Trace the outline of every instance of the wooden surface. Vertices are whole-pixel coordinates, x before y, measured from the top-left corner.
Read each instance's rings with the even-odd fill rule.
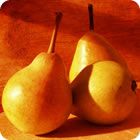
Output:
[[[140,104],[140,91],[137,91],[138,99],[139,102],[138,102],[134,111],[130,117],[126,120],[125,121],[115,125],[109,126],[101,126],[89,123],[80,119],[76,117],[71,115],[64,125],[55,131],[51,133],[39,136],[29,135],[31,134],[26,134],[22,133],[15,128],[7,119],[4,114],[5,113],[0,113],[0,131],[4,137],[8,139],[9,140],[68,140],[66,139],[73,140],[118,140],[118,139],[123,140],[131,140],[137,136],[140,131],[140,110],[139,112]]]
[[[50,0],[10,0],[5,3],[0,11],[0,81],[0,96],[1,96],[5,84],[12,74],[13,74],[18,70],[30,63],[37,54],[42,51],[46,51],[48,47],[52,31],[54,20],[54,13],[57,11],[62,11],[64,16],[60,28],[56,45],[57,45],[57,51],[63,59],[68,72],[73,56],[77,42],[84,33],[88,31],[88,24],[87,5],[89,2],[94,4],[95,26],[95,31],[105,37],[112,45],[123,56],[127,63],[136,80],[140,81],[140,13],[140,9],[135,3],[130,0],[119,0],[117,1],[111,0]],[[130,140],[136,136],[140,130],[140,115],[139,111],[140,105],[140,95],[138,98],[138,104],[132,116],[126,121],[117,125],[108,127],[95,126],[81,120],[73,116],[58,130],[45,136],[36,137],[31,135],[26,135],[19,132],[8,122],[3,113],[0,116],[0,131],[5,137],[9,136],[11,140],[43,140],[48,139],[55,140],[59,139],[86,140],[94,139],[95,140],[101,139],[108,140],[116,140],[121,139],[126,140]],[[140,82],[139,86],[140,89]]]

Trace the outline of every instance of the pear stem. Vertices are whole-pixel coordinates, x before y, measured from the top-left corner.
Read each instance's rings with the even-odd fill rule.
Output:
[[[94,30],[94,18],[93,9],[93,5],[92,4],[88,4],[88,8],[89,18],[89,30],[93,30],[92,31]]]
[[[54,27],[51,39],[49,48],[48,49],[48,53],[54,53],[55,51],[55,44],[58,30],[60,22],[62,17],[62,13],[60,12],[56,12],[55,26]]]
[[[136,94],[137,84],[135,80],[132,80],[131,86],[132,92],[133,90]]]

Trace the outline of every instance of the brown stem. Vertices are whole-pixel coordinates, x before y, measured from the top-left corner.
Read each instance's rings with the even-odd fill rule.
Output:
[[[90,30],[94,30],[94,20],[93,9],[93,5],[92,4],[88,4],[88,8],[89,18],[89,28]]]
[[[56,12],[55,26],[53,30],[52,37],[51,38],[50,45],[48,49],[48,53],[54,53],[55,51],[55,44],[58,30],[60,22],[62,17],[62,13],[60,12]]]
[[[132,91],[136,92],[137,86],[137,84],[135,80],[132,80],[131,87]]]

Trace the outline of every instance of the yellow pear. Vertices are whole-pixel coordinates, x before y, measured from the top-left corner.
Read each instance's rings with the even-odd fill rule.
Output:
[[[100,61],[90,65],[83,69],[76,78],[75,78],[71,84],[71,86],[73,94],[73,113],[80,117],[85,119],[91,122],[99,124],[113,124],[121,121],[127,118],[132,111],[135,105],[136,101],[136,95],[135,91],[136,87],[136,83],[133,79],[129,71],[124,67],[118,63],[114,61]]]
[[[62,15],[63,14],[58,12],[56,16],[56,22],[52,37],[51,43],[47,53],[43,52],[36,56],[32,63],[26,67],[16,73],[10,78],[5,87],[3,92],[2,101],[2,105],[5,113],[7,117],[14,126],[20,130],[27,133],[38,134],[42,134],[47,133],[54,130],[60,126],[65,122],[69,115],[71,110],[72,102],[72,97],[70,87],[68,81],[66,77],[65,68],[62,60],[59,55],[56,54],[54,50],[55,46],[55,42],[58,28]]]
[[[126,67],[127,66],[126,63],[122,57],[110,44],[104,37],[94,32],[93,12],[93,7],[90,3],[88,6],[89,13],[90,25],[90,29],[78,42],[74,56],[71,66],[69,76],[69,78],[70,81],[71,83],[80,72],[82,69],[89,65],[98,61],[107,60],[113,60],[120,63],[121,64]]]

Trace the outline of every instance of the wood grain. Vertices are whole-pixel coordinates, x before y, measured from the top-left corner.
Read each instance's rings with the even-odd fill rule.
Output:
[[[136,80],[140,80],[140,71],[139,73],[140,65],[139,60],[140,45],[139,41],[140,31],[140,11],[139,7],[135,3],[130,0],[121,0],[117,1],[109,0],[72,0],[74,1],[66,0],[40,0],[42,1],[34,0],[9,0],[8,2],[4,3],[0,11],[0,18],[3,20],[0,20],[0,85],[0,95],[2,94],[3,88],[5,84],[10,77],[14,73],[31,62],[34,57],[41,51],[46,51],[48,47],[52,30],[54,23],[55,11],[62,11],[64,16],[63,17],[62,23],[60,28],[56,45],[57,45],[57,51],[63,59],[65,64],[68,72],[71,63],[76,46],[77,42],[84,33],[88,31],[88,23],[87,4],[90,3],[94,4],[95,31],[99,33],[105,37],[112,45],[125,59]]]

